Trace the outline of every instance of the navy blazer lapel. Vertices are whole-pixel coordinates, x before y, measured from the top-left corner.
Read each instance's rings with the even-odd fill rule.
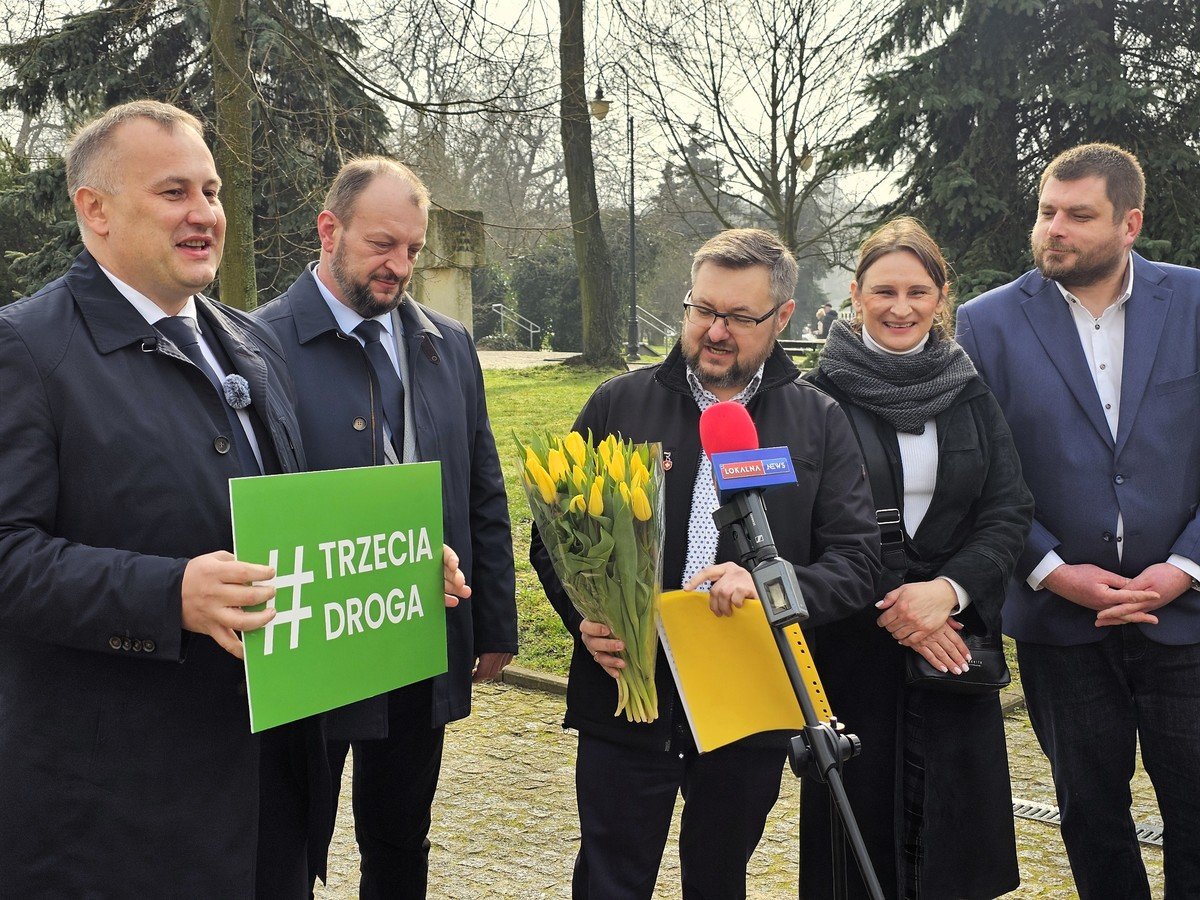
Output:
[[[1121,403],[1115,452],[1119,454],[1132,429],[1154,365],[1173,291],[1161,284],[1166,275],[1161,269],[1133,253],[1134,280],[1132,293],[1125,306],[1125,333],[1121,391]]]
[[[1115,446],[1112,432],[1103,411],[1093,377],[1090,372],[1076,326],[1065,299],[1055,283],[1033,271],[1023,282],[1021,288],[1032,295],[1022,302],[1022,307],[1035,334],[1089,421],[1110,447]]]
[[[100,354],[107,354],[140,340],[158,339],[158,333],[122,294],[104,273],[89,252],[84,250],[78,256],[65,276],[66,283]]]
[[[410,407],[412,411],[418,457],[422,461],[438,459],[437,434],[427,425],[437,419],[433,400],[427,390],[437,382],[433,369],[441,364],[440,349],[432,340],[435,335],[440,343],[442,337],[435,324],[409,295],[405,294],[403,301],[395,312],[403,331],[407,359],[408,377],[405,384],[412,397]]]
[[[313,268],[310,264],[288,290],[289,305],[297,332],[297,337],[300,344],[306,344],[317,337],[331,331],[341,333],[336,319],[319,288]]]
[[[198,294],[196,298],[197,309],[225,351],[237,372],[248,380],[253,408],[257,409],[261,420],[265,423],[269,421],[269,409],[267,391],[267,366],[258,349],[248,342],[241,327],[226,315],[206,297]]]

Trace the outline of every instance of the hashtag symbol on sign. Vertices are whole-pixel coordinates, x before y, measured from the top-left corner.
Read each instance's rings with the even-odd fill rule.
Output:
[[[272,549],[269,555],[268,565],[276,570],[276,577],[264,584],[275,586],[277,593],[268,603],[269,608],[276,609],[276,616],[265,626],[264,647],[264,655],[272,655],[274,647],[274,630],[276,626],[290,625],[290,649],[297,649],[301,621],[312,617],[312,608],[303,606],[301,597],[303,585],[313,583],[315,574],[311,571],[305,571],[303,565],[303,547],[297,546],[295,550],[293,573],[287,576],[280,576],[278,568],[278,550]],[[280,609],[277,605],[280,589],[290,588],[292,593],[292,603],[290,609]]]

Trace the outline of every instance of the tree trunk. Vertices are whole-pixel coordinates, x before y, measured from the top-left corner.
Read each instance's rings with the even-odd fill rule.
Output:
[[[216,115],[215,161],[223,182],[221,196],[227,219],[225,250],[220,270],[219,295],[222,302],[244,310],[253,309],[257,304],[254,244],[252,152],[252,92],[246,38],[246,0],[209,0],[212,62]]]
[[[583,362],[590,365],[611,367],[623,365],[620,349],[620,308],[613,284],[610,254],[601,226],[595,183],[590,120],[585,91],[583,0],[560,0],[561,127],[575,250],[581,288]]]

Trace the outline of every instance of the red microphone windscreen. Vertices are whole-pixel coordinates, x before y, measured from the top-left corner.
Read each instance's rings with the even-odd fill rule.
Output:
[[[710,458],[715,453],[758,449],[759,443],[756,427],[744,406],[734,400],[715,404],[704,411],[700,419],[700,435],[703,449]]]

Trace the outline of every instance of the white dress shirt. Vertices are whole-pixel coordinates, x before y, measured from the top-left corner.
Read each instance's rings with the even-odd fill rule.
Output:
[[[1115,441],[1119,422],[1125,336],[1125,307],[1133,288],[1133,264],[1130,256],[1126,268],[1126,275],[1122,292],[1098,317],[1093,316],[1080,301],[1061,284],[1054,282],[1068,306],[1111,433]],[[1033,590],[1041,590],[1047,576],[1065,562],[1053,549],[1040,561],[1027,578],[1027,582]],[[1200,566],[1185,557],[1172,554],[1167,561],[1181,569],[1195,579],[1200,579]],[[1114,529],[1118,559],[1123,559],[1123,518],[1119,512]]]

